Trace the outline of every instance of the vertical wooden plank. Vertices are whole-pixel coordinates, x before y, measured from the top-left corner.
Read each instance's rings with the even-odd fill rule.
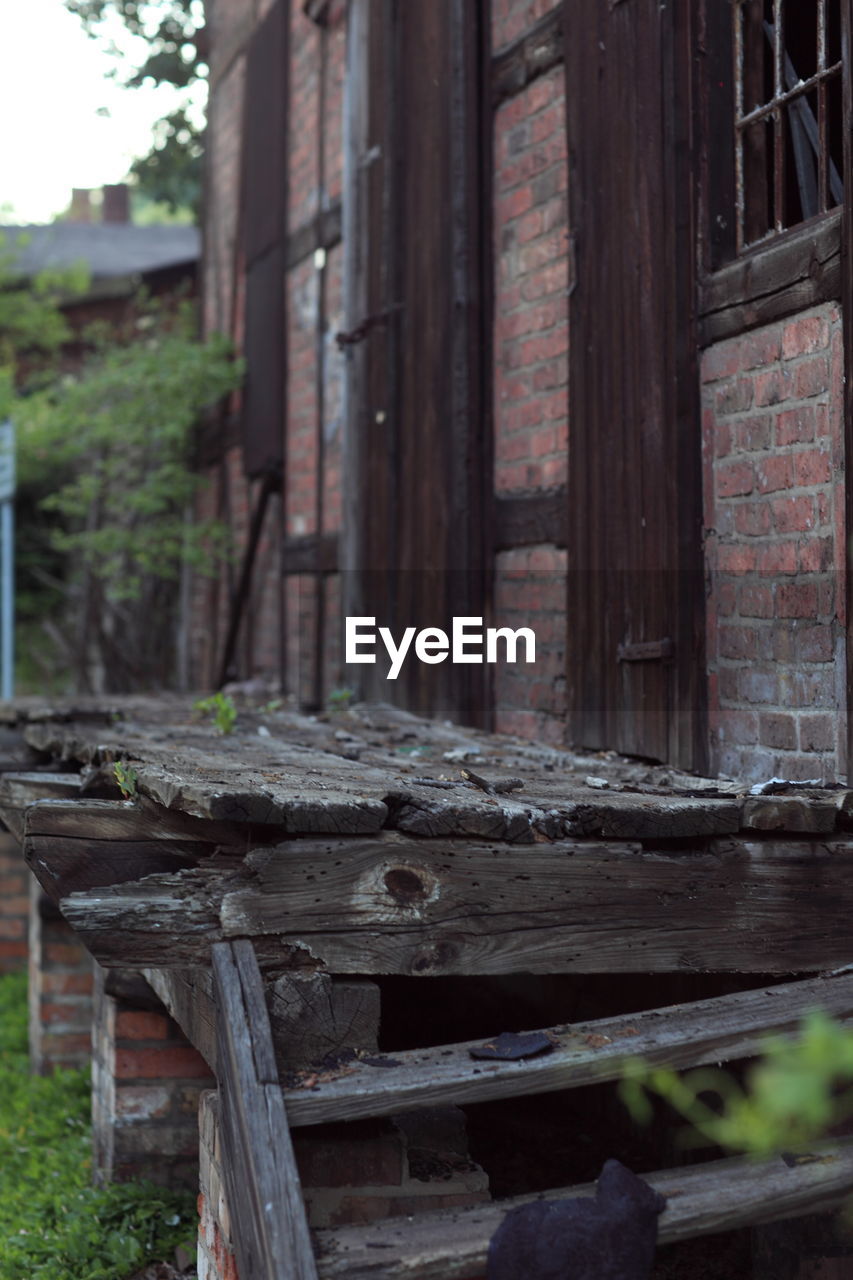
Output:
[[[345,220],[344,233],[360,236],[351,251],[352,292],[347,327],[358,340],[347,344],[350,440],[346,482],[358,491],[349,505],[353,536],[345,556],[359,582],[352,582],[345,612],[371,615],[398,634],[406,625],[449,627],[453,615],[484,615],[486,557],[483,381],[481,95],[482,0],[449,0],[432,6],[373,0],[350,14],[361,27],[361,58],[351,71],[364,77],[368,87],[353,86],[353,175],[348,203],[354,214],[351,233]],[[485,714],[483,669],[408,663],[396,683],[386,682],[382,666],[357,668],[354,679],[365,693],[402,702],[416,711],[481,722]]]
[[[695,714],[702,697],[695,671],[698,637],[699,494],[698,490],[699,420],[687,382],[695,373],[691,319],[693,303],[689,259],[693,236],[689,189],[676,191],[676,176],[690,174],[689,117],[677,63],[685,56],[686,29],[667,7],[648,0],[614,6],[585,0],[566,5],[567,55],[566,63],[570,217],[576,248],[576,283],[570,298],[568,681],[571,741],[694,765],[697,739]],[[619,646],[665,640],[675,641],[675,660],[619,661]]]
[[[344,329],[353,332],[367,313],[366,258],[365,159],[367,148],[369,78],[368,43],[372,0],[350,0],[347,12],[347,59],[344,89],[342,228],[344,252]],[[345,364],[342,465],[342,535],[340,547],[342,614],[356,616],[365,613],[360,571],[364,563],[363,537],[365,392],[366,354],[362,343],[345,347]],[[364,667],[348,671],[348,682],[358,690]]]
[[[853,87],[853,0],[840,0],[841,8],[843,138],[843,178],[844,196],[841,245],[842,271],[842,308],[844,355],[844,429],[845,527],[844,581],[839,583],[839,590],[843,588],[845,597],[839,615],[845,619],[847,684],[847,761],[838,761],[839,772],[848,774],[853,756],[853,626],[851,622],[850,600],[853,589],[853,488],[849,472],[850,462],[853,457],[853,251],[850,244],[853,231]]]
[[[242,207],[243,245],[246,267],[246,329],[244,347],[248,364],[243,409],[244,464],[247,474],[253,477],[281,469],[284,460],[286,356],[283,265],[286,228],[287,167],[282,159],[286,154],[288,83],[288,6],[284,0],[278,0],[254,33],[248,50],[243,144]]]
[[[400,225],[402,252],[401,375],[398,445],[399,487],[397,624],[450,626],[452,616],[483,614],[486,558],[483,514],[484,460],[481,394],[483,337],[481,233],[483,192],[480,167],[482,10],[476,0],[448,0],[443,5],[400,5]],[[413,709],[469,721],[482,720],[485,701],[482,669],[408,664],[400,694]]]
[[[251,942],[214,943],[212,957],[217,1018],[217,1062],[222,1108],[223,1174],[233,1226],[234,1242],[241,1280],[316,1280],[317,1274],[294,1153],[277,1074],[269,1021],[264,1001],[262,981]]]

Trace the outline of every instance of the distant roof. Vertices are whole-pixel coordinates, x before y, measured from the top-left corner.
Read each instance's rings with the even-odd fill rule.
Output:
[[[23,274],[30,275],[48,267],[66,267],[82,262],[88,266],[93,280],[147,273],[199,260],[201,245],[199,229],[191,226],[167,225],[138,226],[126,223],[85,223],[57,222],[49,225],[17,226],[0,226],[0,238],[5,239],[5,246],[15,248],[19,236],[23,235],[27,242],[19,248],[15,264]]]

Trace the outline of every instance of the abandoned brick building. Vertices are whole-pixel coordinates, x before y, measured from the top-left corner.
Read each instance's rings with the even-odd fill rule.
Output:
[[[617,1147],[670,1198],[659,1228],[665,1245],[713,1234],[711,1274],[779,1280],[842,1276],[850,1258],[822,1218],[853,1189],[853,1139],[811,1158],[683,1163],[666,1132],[630,1133],[611,1092],[630,1052],[678,1067],[744,1059],[818,1003],[842,1019],[852,1017],[853,790],[789,783],[782,794],[749,794],[756,778],[833,781],[847,771],[847,396],[852,285],[849,253],[851,0],[562,0],[206,0],[210,93],[202,283],[204,329],[230,333],[248,362],[244,389],[205,430],[203,509],[231,523],[242,555],[216,580],[195,583],[193,647],[197,685],[266,676],[295,697],[244,706],[228,743],[178,702],[125,699],[121,707],[20,705],[6,710],[0,813],[40,881],[9,899],[29,914],[32,1034],[38,1066],[86,1053],[86,1022],[94,1024],[96,1164],[100,1176],[194,1176],[200,1150],[199,1274],[206,1280],[375,1280],[476,1280],[507,1204],[487,1200],[591,1179]],[[396,631],[470,617],[537,628],[534,667],[408,666],[397,681],[342,663],[341,620],[369,615]],[[519,1057],[496,1041],[545,1022]],[[133,795],[119,796],[114,761],[132,766]],[[695,1277],[695,1259],[669,1257],[667,1275]],[[805,1215],[811,1226],[792,1241],[777,1220]],[[328,696],[344,684],[366,698],[353,708]]]
[[[742,777],[834,777],[846,772],[847,704],[844,327],[847,281],[843,257],[847,0],[645,5],[587,0],[420,4],[212,0],[208,28],[211,80],[204,291],[206,328],[230,331],[249,360],[245,395],[222,425],[209,500],[245,538],[255,518],[262,527],[247,598],[225,583],[198,590],[196,659],[201,684],[215,681],[229,624],[243,618],[228,669],[243,676],[280,674],[304,706],[321,705],[334,684],[364,688],[365,669],[340,671],[340,613],[375,615],[390,626],[440,624],[451,615],[495,616],[538,627],[540,645],[532,675],[500,668],[491,679],[449,666],[367,686],[414,709],[549,741],[612,749]]]

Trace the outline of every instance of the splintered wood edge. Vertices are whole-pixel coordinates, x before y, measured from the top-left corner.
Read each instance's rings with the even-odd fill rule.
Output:
[[[667,1207],[659,1219],[658,1242],[662,1246],[721,1231],[835,1209],[853,1189],[853,1139],[845,1139],[788,1162],[779,1156],[761,1162],[741,1157],[642,1175],[649,1184],[667,1198]],[[403,1219],[388,1218],[367,1226],[324,1229],[315,1232],[319,1280],[456,1280],[484,1274],[489,1242],[506,1214],[518,1205],[539,1200],[593,1195],[595,1189],[592,1183],[465,1209],[435,1211]]]

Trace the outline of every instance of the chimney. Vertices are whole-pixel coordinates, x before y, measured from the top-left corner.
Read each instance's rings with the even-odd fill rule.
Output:
[[[130,211],[129,190],[126,183],[110,184],[103,186],[102,221],[106,223],[120,223],[127,224],[130,220]]]
[[[91,223],[93,219],[92,214],[91,190],[74,188],[72,191],[71,202],[67,217],[67,221],[78,223]]]

